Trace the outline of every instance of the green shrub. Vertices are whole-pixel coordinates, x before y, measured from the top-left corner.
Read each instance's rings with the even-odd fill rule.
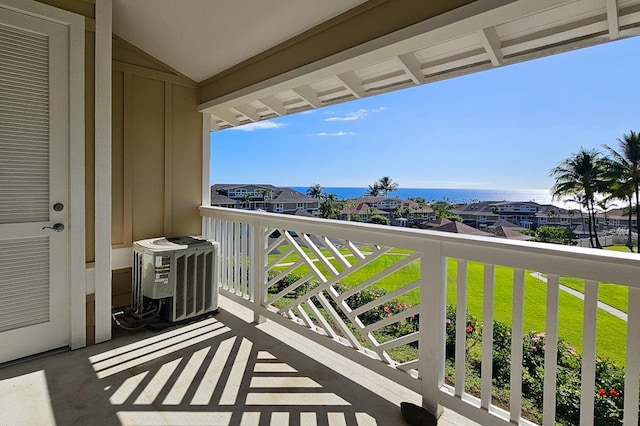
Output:
[[[456,326],[456,310],[455,306],[449,305],[446,311],[446,326],[445,330],[446,334],[446,358],[451,360],[455,359]],[[477,318],[472,315],[467,313],[466,316],[466,343],[465,347],[467,352],[475,345],[480,342],[479,337],[479,324]]]

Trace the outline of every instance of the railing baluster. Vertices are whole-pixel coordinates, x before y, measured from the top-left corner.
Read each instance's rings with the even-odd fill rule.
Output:
[[[227,291],[229,288],[229,269],[228,265],[229,259],[229,244],[227,238],[227,233],[228,221],[224,220],[221,224],[221,233],[220,237],[222,248],[222,278],[224,285],[224,287]]]
[[[492,371],[493,349],[493,315],[494,293],[494,265],[488,264],[484,264],[484,283],[483,306],[482,343],[481,385],[481,407],[488,409],[491,404],[492,388]]]
[[[232,224],[232,243],[232,259],[233,289],[233,293],[239,294],[239,289],[238,260],[238,256],[239,248],[238,250],[239,227],[239,223],[234,221]]]
[[[510,397],[510,422],[519,423],[521,415],[522,393],[522,371],[523,343],[522,339],[523,333],[524,311],[524,269],[514,269],[513,290],[511,355]]]
[[[241,266],[241,294],[244,299],[248,296],[248,285],[247,281],[248,277],[248,261],[249,259],[247,253],[248,248],[249,230],[249,225],[243,222],[241,232]]]
[[[548,274],[547,281],[547,300],[545,350],[544,371],[544,378],[543,421],[543,425],[555,425],[556,403],[556,393],[558,330],[559,280],[558,275],[552,274]]]
[[[598,283],[590,280],[585,280],[585,287],[583,333],[582,365],[581,372],[581,385],[580,422],[581,426],[586,426],[593,425],[594,415],[595,375],[596,342],[597,305],[598,293]]]
[[[628,291],[628,311],[627,334],[626,362],[625,367],[624,418],[624,426],[637,426],[639,421],[638,416],[639,385],[640,367],[640,288],[634,288],[630,287]]]
[[[254,278],[252,282],[254,299],[253,298],[254,314],[254,322],[258,324],[264,322],[265,318],[260,315],[261,310],[263,309],[266,298],[266,293],[265,280],[267,255],[266,250],[266,237],[264,232],[264,228],[261,221],[255,226],[252,240],[254,240],[254,250],[251,257],[252,261],[252,267]]]
[[[465,377],[466,355],[466,314],[467,292],[467,262],[463,259],[458,259],[457,262],[456,313],[456,331],[455,354],[455,395],[461,398],[465,390]]]
[[[257,277],[255,263],[248,260],[247,266],[249,271],[248,284],[248,296],[250,301],[253,302],[255,301],[255,290],[257,286]],[[256,226],[252,225],[248,225],[249,227],[248,245],[249,259],[257,259],[257,245],[259,230]]]
[[[443,409],[439,402],[440,389],[444,382],[445,338],[446,298],[446,282],[447,260],[442,254],[442,245],[437,241],[430,241],[425,239],[421,262],[420,273],[422,282],[420,294],[420,304],[421,310],[419,322],[419,372],[422,379],[422,406],[437,418],[442,414]]]

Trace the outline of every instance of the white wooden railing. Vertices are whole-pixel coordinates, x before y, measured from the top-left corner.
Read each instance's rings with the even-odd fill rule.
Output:
[[[594,425],[596,334],[598,281],[629,286],[624,407],[624,425],[638,425],[640,357],[640,256],[624,253],[409,229],[203,206],[200,210],[203,218],[203,236],[221,242],[221,291],[254,310],[256,321],[268,318],[317,341],[389,378],[422,394],[424,407],[438,416],[444,406],[482,424],[530,424],[521,414],[523,342],[525,272],[535,271],[546,274],[546,346],[544,364],[543,425],[554,425],[556,418],[556,380],[558,337],[559,277],[578,277],[585,281],[582,353],[580,424]],[[470,261],[484,264],[481,390],[474,397],[465,392],[466,321],[456,321],[455,380],[445,385],[446,291],[448,259],[457,259],[457,318],[463,318],[467,309],[467,272]],[[492,405],[492,367],[495,264],[513,268],[511,342],[510,402],[507,410]],[[366,313],[401,296],[419,292],[419,304],[401,309],[374,323],[362,322]],[[348,298],[364,289],[377,287],[385,280],[394,280],[394,290],[358,308],[349,305]],[[385,342],[377,332],[416,315],[420,316],[418,330]],[[419,347],[414,359],[397,361],[393,350],[415,346]],[[304,274],[299,280],[274,292],[285,275],[304,269]],[[410,282],[399,282],[403,268],[410,268],[417,279]],[[341,282],[350,282],[347,288],[337,286]],[[385,270],[372,269],[388,263]],[[377,259],[397,259],[384,263]]]

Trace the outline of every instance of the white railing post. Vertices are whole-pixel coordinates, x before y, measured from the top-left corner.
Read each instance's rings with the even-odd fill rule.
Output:
[[[640,375],[640,327],[637,326],[640,322],[640,288],[631,288],[630,286],[628,296],[628,307],[627,340],[625,371],[624,414],[623,418],[625,426],[638,424],[639,377]]]
[[[419,344],[419,372],[422,379],[422,406],[437,418],[442,414],[443,409],[439,402],[440,389],[444,382],[445,346],[446,286],[446,259],[441,256],[441,242],[425,240],[424,249],[421,260],[420,316],[419,325],[420,329]]]
[[[266,319],[260,313],[265,301],[265,279],[266,243],[265,228],[260,219],[255,227],[254,225],[251,240],[251,268],[253,278],[251,284],[251,289],[254,313],[254,322],[257,324],[263,323]]]
[[[556,387],[557,367],[558,329],[559,295],[559,277],[555,274],[548,274],[547,283],[547,300],[546,323],[544,369],[543,400],[543,426],[556,425],[556,401],[557,391]]]
[[[594,425],[594,406],[595,384],[596,344],[598,287],[598,283],[587,279],[585,282],[584,317],[583,322],[583,343],[581,375],[580,425],[589,426]]]

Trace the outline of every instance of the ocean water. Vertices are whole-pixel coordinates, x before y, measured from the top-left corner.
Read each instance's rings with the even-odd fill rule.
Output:
[[[427,201],[432,201],[447,200],[454,203],[469,203],[476,200],[481,201],[534,201],[540,204],[551,204],[551,197],[549,190],[543,189],[538,190],[534,189],[511,189],[507,190],[503,189],[479,189],[425,188],[399,188],[399,189],[388,194],[392,197],[399,197],[405,199],[412,197],[422,197]],[[324,187],[325,193],[332,193],[337,195],[339,199],[348,198],[352,198],[363,196],[367,188],[361,187]],[[308,187],[294,187],[291,188],[305,194]]]

